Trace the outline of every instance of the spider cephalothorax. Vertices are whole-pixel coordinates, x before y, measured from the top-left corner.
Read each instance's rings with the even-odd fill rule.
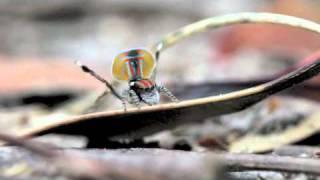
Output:
[[[129,84],[129,89],[127,95],[131,96],[129,97],[128,97],[132,102],[130,103],[133,103],[137,105],[137,103],[142,102],[146,104],[151,105],[158,104],[160,101],[160,96],[158,88],[157,90],[157,85],[149,79],[141,79],[139,80],[130,81]]]
[[[125,90],[123,94],[121,95],[112,87],[110,83],[98,75],[87,67],[78,63],[81,67],[83,71],[89,73],[104,83],[110,89],[114,96],[120,99],[123,102],[124,106],[126,102],[133,104],[139,107],[141,103],[152,105],[160,103],[160,93],[161,93],[167,96],[173,101],[177,101],[177,98],[167,89],[163,86],[158,85],[150,78],[156,66],[156,62],[154,58],[151,53],[146,50],[142,49],[130,49],[132,50],[125,51],[116,56],[113,62],[112,69],[112,73],[115,79],[129,82],[129,89]],[[107,93],[102,93],[104,94],[98,98],[100,98]]]

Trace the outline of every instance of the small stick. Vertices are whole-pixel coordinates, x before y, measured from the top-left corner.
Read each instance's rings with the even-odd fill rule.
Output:
[[[205,32],[210,30],[237,24],[243,24],[264,23],[279,24],[299,28],[320,34],[320,24],[312,21],[301,18],[285,15],[273,13],[259,12],[242,12],[244,13],[239,13],[223,15],[209,18],[205,19],[199,21],[185,26],[173,32],[166,35],[159,41],[150,46],[155,55],[157,63],[161,52],[166,49],[189,37],[198,33]],[[156,79],[157,70],[156,72],[156,68],[152,76],[153,79]]]
[[[238,171],[241,170],[241,171],[250,169],[253,170],[258,170],[279,171],[287,172],[302,173],[308,173],[316,175],[320,175],[320,163],[319,159],[304,158],[290,157],[284,156],[266,155],[244,154],[236,154],[227,153],[223,154],[218,154],[217,157],[219,159],[228,167],[232,170]]]
[[[163,38],[152,46],[153,51],[159,56],[159,53],[165,49],[173,45],[186,38],[198,33],[231,25],[240,24],[267,23],[276,24],[280,24],[294,27],[299,28],[320,34],[320,25],[315,22],[301,18],[285,15],[273,13],[259,12],[244,12],[242,13],[238,13],[219,16],[209,18],[190,24],[164,36]]]

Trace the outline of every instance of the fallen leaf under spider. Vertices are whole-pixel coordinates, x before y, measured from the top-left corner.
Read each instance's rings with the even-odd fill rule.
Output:
[[[84,135],[90,138],[113,138],[117,137],[138,138],[167,129],[171,129],[179,125],[194,122],[199,122],[207,118],[235,112],[245,109],[271,95],[311,78],[320,72],[320,59],[312,64],[294,71],[270,82],[266,83],[250,88],[222,95],[208,97],[174,103],[156,105],[156,106],[128,109],[128,111],[118,110],[87,114],[63,119],[53,122],[44,122],[28,129],[23,129],[16,132],[15,136],[28,137],[52,133],[58,133],[76,135]]]

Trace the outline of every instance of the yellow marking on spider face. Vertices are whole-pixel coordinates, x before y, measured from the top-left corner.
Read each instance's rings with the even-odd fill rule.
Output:
[[[143,62],[142,60],[143,65],[142,70],[143,74],[142,78],[149,78],[151,75],[156,65],[156,64],[155,60],[153,56],[149,51],[142,49],[133,49],[131,50],[130,50],[123,52],[116,56],[113,62],[112,69],[112,75],[113,75],[115,79],[119,80],[128,81],[129,79],[128,71],[126,63],[127,58],[126,57],[129,51],[136,50],[140,53],[138,54],[143,57]]]

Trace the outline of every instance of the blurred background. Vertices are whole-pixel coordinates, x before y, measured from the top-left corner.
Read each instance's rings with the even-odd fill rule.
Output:
[[[79,71],[72,63],[77,60],[91,67],[111,80],[110,68],[114,56],[124,49],[135,47],[149,47],[167,33],[171,32],[183,26],[201,19],[222,14],[247,11],[263,11],[280,13],[298,16],[319,22],[320,17],[319,10],[320,6],[319,2],[310,0],[284,0],[280,1],[266,0],[248,1],[250,0],[233,1],[218,0],[214,1],[206,0],[192,0],[188,1],[178,0],[167,1],[153,0],[128,0],[118,1],[96,0],[0,0],[0,73],[0,93],[11,93],[19,91],[42,88],[58,89],[63,87],[90,90],[101,87],[100,83],[96,81]],[[256,71],[265,75],[272,74],[303,57],[307,54],[316,50],[320,45],[320,38],[313,34],[292,28],[272,25],[241,25],[201,34],[188,39],[164,52],[161,58],[159,78],[165,83],[170,82],[197,82],[214,79],[223,80],[227,78],[245,78],[256,76]],[[245,69],[247,63],[251,67]],[[264,67],[263,73],[259,67]]]
[[[104,85],[84,73],[73,62],[78,60],[87,65],[112,82],[111,67],[113,58],[122,50],[135,47],[149,47],[158,41],[162,36],[179,28],[202,19],[223,14],[247,11],[259,11],[279,13],[301,17],[320,22],[320,2],[311,0],[242,0],[238,1],[230,0],[173,0],[167,1],[155,0],[11,0],[0,0],[0,117],[0,128],[9,129],[18,126],[28,126],[30,119],[47,116],[54,109],[62,109],[73,114],[81,113],[92,104],[96,96],[103,91]],[[158,81],[171,87],[187,84],[195,84],[209,82],[239,81],[257,79],[278,74],[293,66],[300,66],[308,63],[300,60],[307,55],[318,50],[320,46],[320,36],[302,30],[275,25],[238,25],[200,34],[186,40],[163,52],[160,59]],[[110,106],[116,98],[109,98],[103,102]],[[127,84],[116,82],[115,85],[120,88]],[[60,117],[64,117],[59,113],[54,113]],[[201,93],[197,97],[206,95]],[[69,103],[81,99],[76,103]],[[179,97],[183,97],[182,91]],[[117,108],[122,106],[110,107]]]

